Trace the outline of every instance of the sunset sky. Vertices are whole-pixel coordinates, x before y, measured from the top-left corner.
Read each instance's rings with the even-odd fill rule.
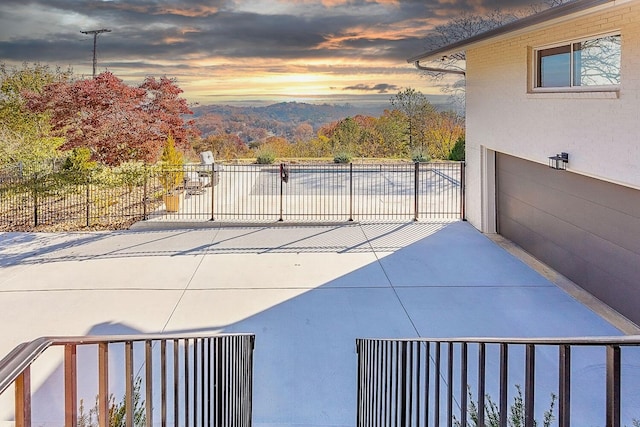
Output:
[[[531,0],[184,0],[3,0],[0,4],[0,62],[17,65],[24,61],[71,67],[79,75],[91,75],[93,36],[79,32],[106,28],[113,32],[98,35],[98,72],[107,69],[130,84],[141,82],[146,75],[176,77],[188,101],[206,104],[236,101],[251,103],[288,101],[337,103],[387,100],[402,88],[413,87],[427,94],[440,94],[432,81],[421,76],[405,59],[425,50],[424,40],[432,28],[462,13],[480,13],[530,4]]]

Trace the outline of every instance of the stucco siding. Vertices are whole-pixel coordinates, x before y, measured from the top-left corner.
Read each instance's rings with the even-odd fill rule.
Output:
[[[559,25],[509,38],[467,51],[467,139],[469,162],[475,161],[481,146],[535,162],[546,164],[548,157],[562,151],[570,153],[569,169],[573,172],[640,189],[640,30],[640,3],[632,2]],[[619,92],[592,93],[530,93],[528,80],[531,48],[617,31],[622,34],[621,83]],[[482,207],[474,206],[478,201],[471,194],[482,192],[482,179],[480,168],[468,170],[467,205],[468,220],[482,230]]]

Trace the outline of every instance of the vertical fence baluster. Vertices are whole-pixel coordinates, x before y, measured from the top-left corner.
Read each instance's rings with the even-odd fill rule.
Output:
[[[98,421],[99,427],[108,427],[109,419],[109,385],[108,380],[109,376],[108,359],[108,354],[109,344],[105,342],[98,344],[98,395],[97,399],[98,411]]]
[[[90,205],[91,201],[90,196],[90,184],[88,181],[85,183],[86,191],[86,226],[89,227],[90,225]]]
[[[31,427],[31,378],[30,367],[26,367],[18,377],[15,382],[15,427]]]
[[[133,427],[134,423],[134,380],[133,357],[133,342],[127,341],[125,344],[125,407],[126,415],[125,419],[126,427]]]
[[[461,343],[461,363],[460,368],[461,372],[460,379],[460,402],[461,400],[460,409],[460,427],[466,427],[467,423],[467,416],[468,404],[467,400],[468,374],[468,343]]]
[[[606,425],[609,427],[620,427],[621,421],[620,417],[621,403],[621,351],[619,346],[613,345],[608,345],[606,349],[606,400],[607,404],[606,413]]]
[[[64,369],[65,387],[65,427],[75,427],[77,424],[77,346],[72,344],[67,344],[65,347]]]
[[[466,164],[464,161],[459,163],[460,169],[460,219],[466,222],[466,205],[465,201],[466,195]]]
[[[526,358],[525,362],[526,366],[525,371],[525,427],[534,427],[535,423],[534,411],[535,393],[535,345],[529,343],[526,347]]]
[[[353,221],[353,217],[354,211],[353,213],[354,203],[354,194],[353,167],[353,163],[350,163],[349,166],[349,221]]]
[[[283,195],[284,183],[282,177],[284,165],[281,162],[280,167],[280,180],[279,178],[280,184],[280,212],[279,221],[282,222],[283,220],[283,214],[284,210],[283,203]]]
[[[190,425],[190,395],[189,391],[190,375],[189,364],[190,358],[189,353],[190,340],[185,338],[184,343],[184,382],[184,413],[185,425],[186,427]]]
[[[173,341],[173,402],[173,425],[175,426],[179,425],[179,340],[175,339]]]
[[[219,337],[216,340],[216,352],[217,356],[216,359],[216,403],[217,407],[216,416],[216,422],[215,424],[217,427],[222,426],[223,416],[223,398],[222,394],[223,384],[223,371],[222,367],[223,363],[223,338]]]
[[[34,173],[33,182],[33,191],[34,211],[34,226],[37,227],[38,225],[38,173],[36,173],[38,172]]]
[[[145,169],[143,185],[143,201],[142,205],[143,209],[143,220],[147,220],[148,218],[147,207],[148,202],[149,204],[148,189],[148,183],[149,173],[148,169]]]
[[[500,427],[507,427],[507,413],[508,409],[507,405],[508,393],[508,344],[502,343],[504,344],[500,344],[500,402],[499,406],[500,414]]]
[[[440,395],[441,373],[441,342],[433,342],[436,347],[435,361],[434,378],[434,388],[435,386],[434,395],[434,424],[436,427],[439,426],[440,420]]]
[[[400,390],[400,425],[403,426],[409,425],[407,423],[408,419],[408,415],[407,410],[409,405],[407,401],[408,399],[407,388],[409,381],[409,370],[407,356],[407,342],[403,340],[400,344],[401,352],[401,362],[400,371],[401,375]]]
[[[425,394],[425,398],[424,421],[425,427],[429,426],[430,404],[430,394],[431,396],[430,387],[431,374],[430,376],[431,369],[430,367],[431,357],[431,343],[426,341],[424,362],[425,366],[425,388],[424,386]]]
[[[193,396],[192,405],[193,421],[194,425],[200,425],[198,422],[198,374],[199,376],[198,367],[199,364],[198,359],[198,348],[200,340],[196,337],[193,341],[193,390],[192,388]]]
[[[215,191],[216,183],[219,182],[220,175],[215,175],[221,173],[215,171],[215,161],[211,165],[211,177],[210,181],[211,195],[210,205],[211,209],[211,214],[210,221],[215,221]]]
[[[146,418],[146,425],[149,427],[153,425],[153,415],[152,411],[153,393],[153,372],[152,341],[148,340],[145,343],[145,372],[146,376],[145,381],[145,398],[147,403],[146,408],[145,414]]]
[[[201,420],[200,425],[206,425],[206,404],[205,406],[206,398],[206,380],[206,369],[207,365],[206,360],[205,344],[206,340],[203,338],[200,342],[200,357],[201,361],[200,386],[201,416]]]
[[[486,376],[486,343],[478,343],[478,386],[477,390],[478,398],[478,403],[477,407],[478,411],[478,427],[485,427],[485,398]]]
[[[453,402],[454,388],[453,379],[454,347],[454,343],[449,341],[448,346],[447,379],[447,427],[453,427]]]
[[[160,358],[161,370],[160,374],[161,402],[161,425],[162,427],[166,426],[167,414],[167,390],[168,386],[167,381],[167,361],[166,346],[167,342],[164,338],[160,342]]]
[[[419,162],[415,162],[414,167],[414,216],[413,220],[418,222],[419,218],[419,191],[420,189],[419,184],[419,180],[420,166]]]
[[[570,398],[571,394],[570,390],[571,386],[570,370],[571,360],[571,348],[567,345],[561,345],[559,348],[559,390],[558,415],[559,427],[570,427]]]

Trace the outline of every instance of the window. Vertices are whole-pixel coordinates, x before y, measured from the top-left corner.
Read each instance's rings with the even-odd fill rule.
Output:
[[[618,34],[580,41],[547,48],[534,50],[536,71],[535,82],[535,88],[553,88],[608,87],[620,84],[621,42],[621,36]]]

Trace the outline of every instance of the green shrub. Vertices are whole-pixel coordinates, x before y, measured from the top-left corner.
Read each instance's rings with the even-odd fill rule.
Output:
[[[334,163],[337,163],[341,164],[350,163],[352,160],[352,155],[346,152],[339,152],[341,153],[336,153],[334,157]]]
[[[125,427],[126,423],[126,404],[124,395],[120,402],[116,402],[115,396],[110,394],[108,400],[108,423],[109,427]],[[137,376],[133,390],[133,427],[144,427],[146,424],[146,414],[145,401],[142,396],[141,391],[141,378]],[[98,398],[96,395],[96,401],[94,407],[85,412],[84,402],[81,398],[78,416],[77,427],[98,427],[99,407]]]
[[[147,175],[147,168],[143,162],[135,161],[130,161],[122,163],[118,166],[113,168],[113,172],[118,178],[120,184],[127,187],[130,193],[132,192],[134,187],[138,187],[143,186]]]
[[[415,163],[425,163],[430,161],[430,157],[422,151],[417,151],[419,152],[415,152],[412,156],[412,161]]]
[[[91,153],[88,147],[78,147],[73,149],[69,155],[65,160],[63,164],[62,169],[66,171],[79,172],[87,172],[96,167],[96,162],[91,161]]]
[[[520,427],[524,426],[525,417],[524,402],[522,391],[520,385],[515,385],[517,393],[509,409],[507,424],[510,427]],[[498,405],[493,401],[491,397],[487,394],[484,401],[485,413],[485,425],[488,427],[500,427],[500,411]],[[470,387],[468,385],[467,390],[469,399],[468,418],[467,426],[474,427],[479,424],[478,411],[478,402],[474,400]],[[554,413],[555,403],[558,397],[553,393],[551,393],[549,407],[544,413],[544,417],[542,425],[545,427],[550,427],[555,418]],[[453,425],[458,427],[462,424],[454,414]],[[538,422],[534,420],[534,425],[538,426]]]
[[[262,148],[257,152],[256,159],[256,163],[261,164],[273,164],[276,158],[275,153],[271,150],[267,148]]]
[[[448,159],[454,161],[465,161],[465,137],[461,136],[456,142],[451,151],[449,155]]]

